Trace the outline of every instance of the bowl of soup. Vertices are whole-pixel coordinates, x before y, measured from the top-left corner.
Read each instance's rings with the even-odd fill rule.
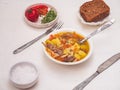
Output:
[[[63,28],[64,29],[60,29],[54,32],[47,36],[43,42],[42,43],[44,47],[44,51],[47,57],[51,60],[57,63],[65,65],[73,65],[81,63],[87,60],[88,60],[91,55],[92,51],[92,44],[90,40],[88,40],[85,42],[81,44],[80,43],[81,40],[85,38],[85,36],[73,29]]]

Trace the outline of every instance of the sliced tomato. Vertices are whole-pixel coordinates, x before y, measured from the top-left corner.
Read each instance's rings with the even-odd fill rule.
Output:
[[[40,15],[46,15],[48,11],[48,6],[44,5],[38,5],[34,7],[33,8],[37,10]]]
[[[41,15],[46,15],[48,11],[48,9],[39,9],[40,16]]]

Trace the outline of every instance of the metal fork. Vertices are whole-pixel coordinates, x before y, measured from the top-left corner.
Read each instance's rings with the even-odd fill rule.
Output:
[[[63,23],[64,22],[60,21],[57,23],[52,27],[42,34],[34,39],[25,44],[13,51],[13,54],[15,54],[19,53],[25,49],[33,44],[39,40],[46,35],[47,35],[53,31],[61,28],[63,24]]]

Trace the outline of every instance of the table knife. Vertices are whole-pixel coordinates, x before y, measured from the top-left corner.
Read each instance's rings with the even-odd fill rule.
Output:
[[[118,53],[114,55],[103,63],[98,67],[97,71],[84,81],[79,84],[74,88],[72,89],[75,90],[83,90],[83,88],[87,85],[97,76],[101,73],[108,68],[113,64],[120,59],[120,53]]]

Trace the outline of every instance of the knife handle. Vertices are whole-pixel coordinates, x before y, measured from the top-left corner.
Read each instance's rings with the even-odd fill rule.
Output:
[[[75,90],[83,90],[83,88],[87,85],[98,75],[99,75],[99,71],[98,73],[97,71],[88,78],[84,81],[79,84],[74,88],[72,89]]]

